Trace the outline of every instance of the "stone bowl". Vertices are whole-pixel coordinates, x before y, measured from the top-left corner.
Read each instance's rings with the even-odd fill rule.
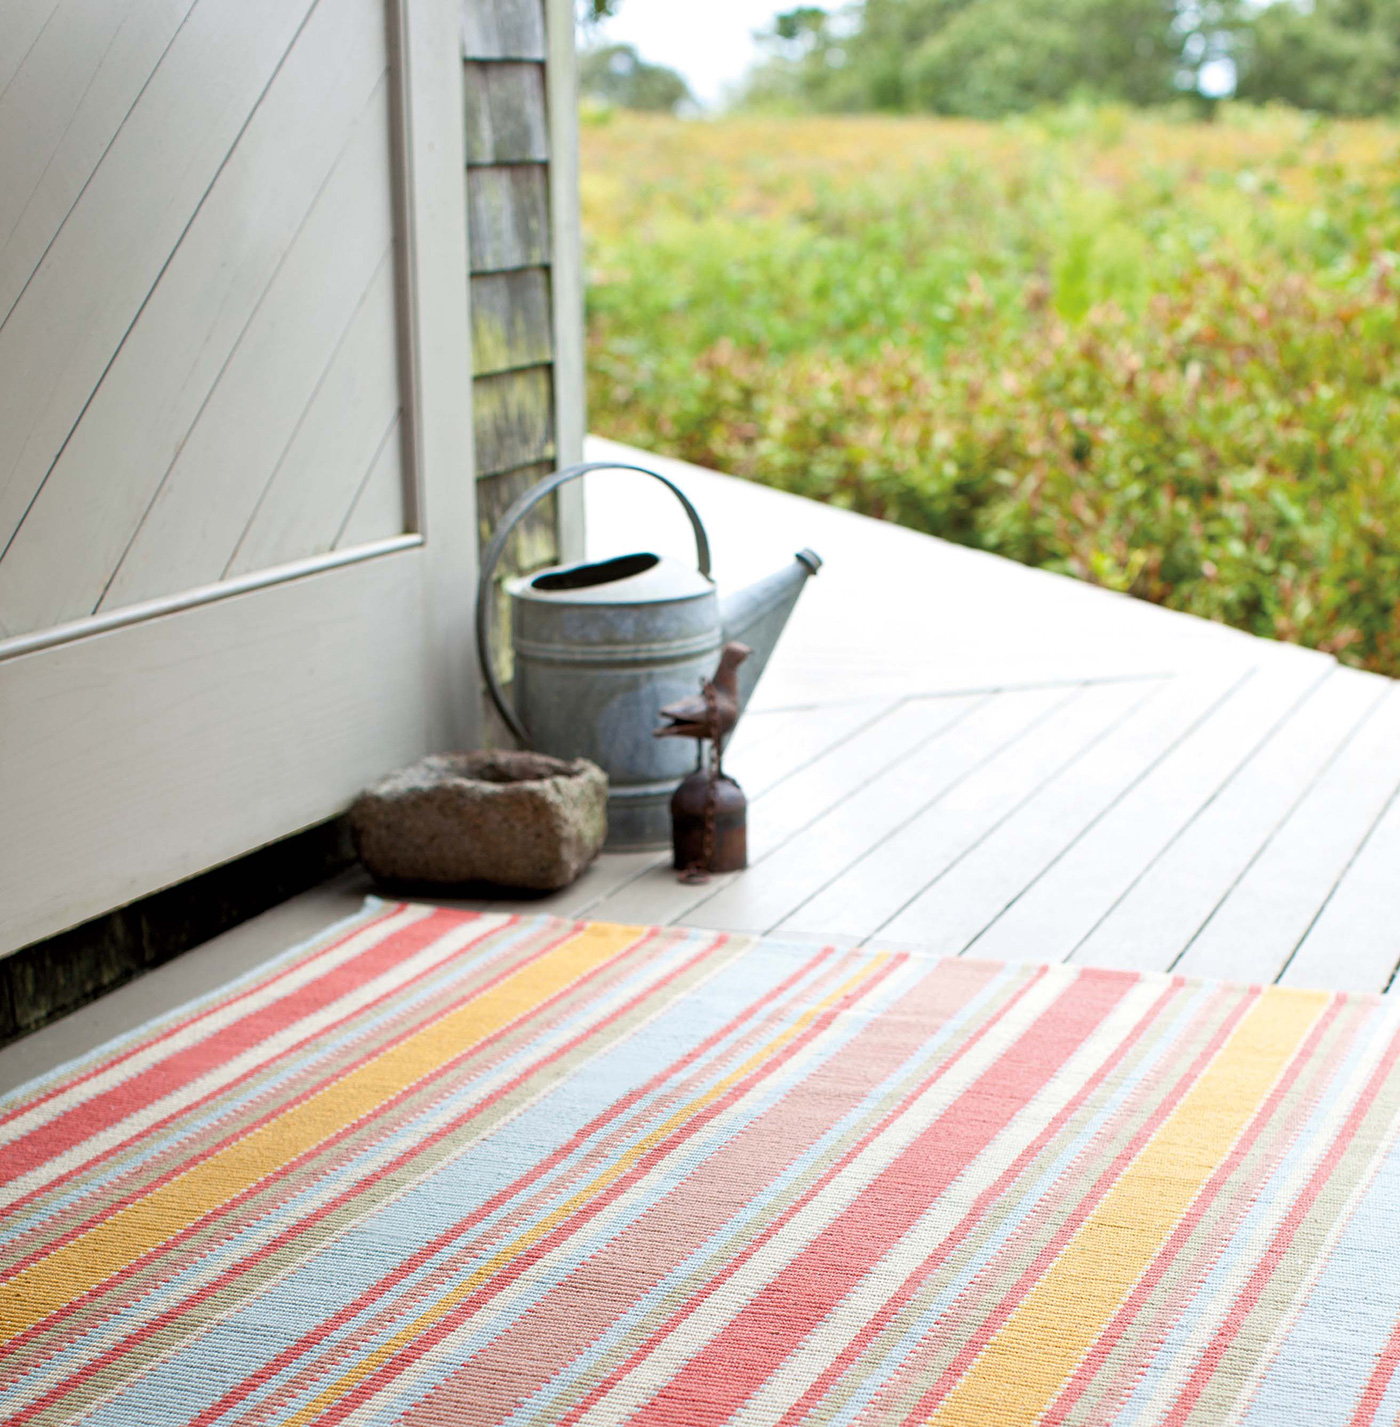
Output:
[[[537,753],[511,750],[432,755],[389,775],[361,794],[350,810],[349,821],[357,853],[373,877],[391,883],[452,885],[478,882],[547,892],[570,885],[597,854],[606,838],[608,780],[603,770],[585,759],[568,762]]]

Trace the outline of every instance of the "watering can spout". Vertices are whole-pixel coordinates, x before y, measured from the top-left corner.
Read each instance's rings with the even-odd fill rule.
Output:
[[[722,638],[725,642],[736,641],[748,646],[752,653],[738,670],[740,712],[747,704],[787,622],[807,579],[821,568],[822,560],[811,549],[802,549],[785,569],[721,599]]]

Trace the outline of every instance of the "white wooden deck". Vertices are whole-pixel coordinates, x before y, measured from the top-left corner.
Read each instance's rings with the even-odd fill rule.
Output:
[[[468,905],[925,948],[946,954],[1048,960],[1369,991],[1387,990],[1400,960],[1400,684],[1340,667],[1329,656],[1279,645],[793,497],[595,440],[590,454],[648,461],[679,479],[707,521],[722,586],[767,573],[810,544],[828,563],[807,589],[725,761],[750,794],[750,869],[700,887],[679,885],[664,854],[604,855],[571,889],[547,898]],[[0,1053],[0,1088],[17,1082],[182,999],[223,982],[356,907],[368,885],[351,876],[265,915]],[[639,476],[589,476],[590,554],[649,548],[687,555],[687,527],[665,491]]]
[[[1339,666],[1328,656],[1256,638],[863,518],[598,441],[590,454],[649,461],[679,479],[707,521],[722,586],[766,572],[809,543],[828,563],[807,589],[726,762],[750,795],[751,868],[700,887],[679,885],[664,855],[606,856],[571,889],[538,905],[570,915],[910,945],[948,954],[1075,962],[1358,990],[1386,990],[1400,957],[1400,685]],[[639,476],[589,477],[590,554],[662,545],[686,553],[685,526]]]

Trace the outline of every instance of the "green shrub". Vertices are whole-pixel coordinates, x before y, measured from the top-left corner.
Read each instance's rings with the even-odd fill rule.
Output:
[[[591,196],[590,401],[593,430],[1274,637],[1328,649],[1346,661],[1400,676],[1400,187],[1395,180],[1393,131],[1377,126],[1314,127],[1288,113],[1215,126],[1121,117],[1117,138],[1085,125],[849,121],[824,166],[810,125],[839,126],[840,120],[772,121],[767,163],[744,144],[757,123],[635,131],[587,160],[593,177],[633,144],[633,173],[644,177],[625,214],[600,215]],[[666,164],[684,151],[694,183],[672,190]]]

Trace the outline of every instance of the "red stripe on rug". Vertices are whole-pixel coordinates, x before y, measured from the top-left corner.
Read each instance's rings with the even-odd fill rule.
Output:
[[[676,1135],[657,1145],[578,1213],[548,1233],[440,1319],[318,1418],[321,1427],[331,1427],[356,1410],[558,1245],[564,1242],[649,1172],[659,1162],[779,1068],[832,1023],[880,985],[908,956],[901,952],[867,980],[818,1017],[787,1046],[684,1125]]]
[[[317,1013],[431,944],[454,923],[453,914],[440,911],[409,925],[309,983],[226,1026],[205,1039],[149,1066],[146,1070],[41,1125],[0,1150],[0,1186],[8,1184],[38,1166],[92,1138],[300,1020]],[[69,1172],[74,1173],[100,1155],[95,1155]],[[258,1071],[254,1066],[241,1079]],[[237,1081],[219,1087],[223,1092]]]
[[[354,1319],[436,1256],[573,1154],[589,1138],[605,1128],[729,1036],[796,987],[813,970],[833,954],[834,948],[823,947],[793,973],[704,1039],[685,1056],[655,1074],[647,1082],[604,1110],[538,1165],[523,1174],[461,1220],[455,1223],[336,1313],[303,1335],[299,1340],[224,1395],[190,1423],[190,1427],[207,1427],[338,1329]],[[729,935],[720,934],[673,974],[677,976],[728,943]],[[503,1088],[498,1095],[508,1094],[513,1085]],[[616,1012],[620,1017],[629,1007]]]
[[[1356,1409],[1347,1427],[1371,1427],[1400,1365],[1400,1323],[1398,1323],[1385,1347],[1379,1356],[1374,1370],[1360,1396]]]
[[[1047,968],[1041,967],[980,1025],[942,1062],[912,1087],[905,1090],[893,1106],[813,1182],[790,1205],[744,1247],[726,1265],[651,1332],[629,1357],[578,1401],[560,1421],[572,1425],[642,1361],[676,1326],[718,1291],[797,1216],[815,1197],[906,1111],[908,1107],[960,1062],[1029,992],[1045,975]],[[993,970],[1001,969],[988,962],[983,964]],[[945,964],[966,965],[971,963],[954,962]]]
[[[1149,1117],[1101,1175],[1075,1209],[974,1334],[902,1422],[904,1427],[928,1416],[958,1382],[1049,1269],[1085,1221],[1189,1091],[1232,1034],[1257,995],[1257,988],[1252,988],[1251,998],[1236,1005],[1164,1098],[1155,1105]]]
[[[407,1427],[433,1421],[433,1412],[468,1393],[488,1420],[508,1416],[521,1395],[528,1396],[609,1330],[616,1317],[616,1285],[625,1281],[633,1300],[657,1292],[661,1283],[804,1156],[816,1140],[889,1083],[925,1045],[932,1029],[946,1024],[986,989],[1000,969],[988,963],[947,960],[932,964],[917,981],[818,1064],[775,1097],[761,1113],[736,1130],[652,1204],[556,1283],[529,1310],[485,1345],[406,1417]],[[900,1087],[899,1100],[905,1104],[926,1080],[926,1071],[906,1073],[917,1088]],[[886,1122],[890,1105],[867,1111],[866,1120]],[[853,1139],[869,1132],[869,1125],[849,1131]]]
[[[570,1427],[652,1352],[696,1308],[717,1292],[796,1217],[811,1201],[934,1084],[958,1064],[1013,1009],[1046,974],[1048,967],[1033,968],[1031,976],[947,1058],[901,1097],[895,1105],[773,1221],[697,1291],[693,1293],[645,1338],[629,1357],[586,1394],[560,1420],[560,1427]]]
[[[132,1045],[119,1054],[94,1065],[74,1079],[65,1081],[33,1099],[25,1101],[0,1114],[0,1129],[19,1116],[31,1113],[45,1104],[161,1043],[202,1020],[263,991],[315,961],[331,955],[348,941],[375,925],[401,912],[407,904],[397,903],[385,907],[374,916],[356,924],[330,943],[234,996],[216,1002],[191,1015],[166,1026],[156,1035]]]
[[[7,1269],[0,1280],[2,1284],[79,1237],[100,1222],[183,1175],[191,1168],[309,1099],[330,1084],[466,1004],[579,931],[580,923],[571,923],[531,957],[509,967],[473,990],[471,996],[442,1010],[437,1016],[404,1029],[400,1034],[337,1071],[336,1075],[268,1111],[265,1115],[202,1150],[200,1154],[119,1199]],[[227,1214],[251,1197],[294,1174],[303,1166],[361,1129],[358,1122],[340,1130],[274,1171],[115,1273],[101,1283],[6,1343],[6,1352],[13,1352],[42,1334],[60,1318],[71,1315],[135,1274],[145,1263],[188,1241],[214,1218]],[[377,1108],[377,1117],[391,1111],[399,1102],[453,1071],[462,1060],[478,1055],[514,1030],[521,1022],[516,1020],[469,1047],[462,1055],[436,1068]],[[599,966],[539,1004],[524,1009],[523,1016],[532,1018],[648,944],[658,929],[650,929],[615,958]]]
[[[1309,1062],[1323,1036],[1341,1010],[1346,998],[1339,998],[1330,1005],[1225,1161],[1219,1166],[1121,1308],[1091,1348],[1089,1354],[1044,1417],[1043,1427],[1063,1427],[1066,1419],[1166,1273],[1185,1248],[1190,1237],[1231,1175],[1238,1169]],[[1216,1243],[1212,1263],[1219,1257],[1227,1240],[1223,1234]],[[1279,1159],[1292,1141],[1282,1139],[1274,1148]]]
[[[1085,971],[934,1123],[918,1135],[839,1217],[791,1262],[632,1419],[658,1427],[719,1427],[745,1402],[854,1287],[1079,1048],[1138,978],[1124,973]]]
[[[977,1199],[956,1226],[909,1276],[783,1417],[778,1427],[799,1423],[912,1298],[931,1273],[943,1264],[982,1220],[986,1212],[1066,1124],[1091,1095],[1121,1063],[1186,982],[1175,977],[1095,1073],[1037,1136]]]
[[[83,1161],[64,1175],[65,1182],[83,1173],[87,1173],[140,1139],[155,1135],[188,1114],[240,1087],[265,1068],[260,1064],[211,1089],[205,1096],[183,1103],[166,1115]],[[327,1036],[389,1001],[405,994],[442,971],[448,958],[421,969],[418,974],[391,987],[381,995],[348,1012],[343,1016],[284,1048],[283,1054],[290,1055],[303,1048],[311,1041]],[[11,1202],[4,1212],[12,1213],[49,1194],[55,1187],[52,1181],[46,1181]],[[483,930],[482,936],[489,936],[512,925],[518,918],[513,917],[499,926]],[[469,951],[477,942],[469,940],[459,951]],[[363,1034],[371,1034],[374,1028],[370,1028]]]
[[[1183,1427],[1199,1399],[1288,1250],[1299,1228],[1356,1134],[1400,1056],[1400,1033],[1396,1033],[1341,1129],[1274,1236],[1268,1248],[1176,1400],[1170,1413],[1163,1420],[1162,1427]]]
[[[16,1427],[59,1400],[74,1388],[139,1346],[147,1338],[186,1315],[380,1182],[400,1172],[416,1158],[462,1129],[467,1123],[593,1035],[724,945],[729,938],[721,933],[691,959],[544,1058],[532,1064],[470,1108],[295,1223],[193,1293],[129,1335],[27,1407],[12,1420]],[[332,1317],[321,1322],[294,1345],[192,1420],[190,1427],[215,1421],[338,1327],[359,1314],[540,1175],[568,1156],[584,1138],[604,1126],[652,1088],[650,1083],[599,1116],[550,1157],[419,1250]],[[815,965],[830,952],[826,948],[808,966]],[[654,1079],[659,1084],[670,1071],[662,1071]],[[693,1054],[698,1057],[707,1047],[702,1045]],[[776,997],[784,988],[779,987],[769,994]],[[715,1033],[715,1040],[727,1033],[727,1029]],[[743,1013],[731,1024],[741,1023]]]

